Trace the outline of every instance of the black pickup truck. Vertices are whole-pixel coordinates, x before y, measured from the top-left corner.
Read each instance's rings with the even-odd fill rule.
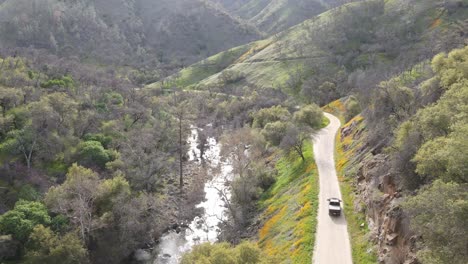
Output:
[[[329,215],[332,216],[340,216],[341,214],[342,209],[341,208],[341,200],[337,198],[330,198],[326,200],[329,202],[329,207],[328,205],[329,211]]]

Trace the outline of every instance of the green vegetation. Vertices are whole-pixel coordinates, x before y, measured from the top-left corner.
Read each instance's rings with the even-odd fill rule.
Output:
[[[245,19],[247,19],[263,31],[269,33],[274,33],[279,32],[321,13],[332,6],[330,3],[321,1],[296,0],[292,1],[282,0],[267,1],[263,0],[248,0],[239,7],[235,8],[230,7],[234,13]]]
[[[466,224],[466,220],[468,216],[468,187],[466,184],[450,183],[445,183],[440,180],[436,180],[431,185],[421,189],[416,196],[409,198],[404,204],[404,208],[412,217],[412,226],[416,232],[422,234],[424,239],[426,248],[417,253],[424,263],[432,264],[439,263],[450,263],[461,264],[466,261],[468,254],[465,249],[467,241],[468,228]]]
[[[91,2],[85,0],[63,1],[36,0],[37,5],[32,6],[28,0],[1,0],[0,17],[5,19],[0,28],[0,48],[40,50],[72,60],[80,59],[89,63],[131,65],[138,68],[135,78],[141,83],[156,79],[165,74],[168,69],[181,68],[188,63],[192,63],[224,50],[247,43],[258,38],[260,34],[255,28],[207,2],[201,0],[193,2],[169,0],[151,0]],[[47,86],[63,85],[61,78],[55,78],[43,84]],[[23,17],[21,21],[14,18]]]
[[[167,112],[170,99],[164,96],[143,95],[148,91],[135,90],[127,77],[117,72],[104,72],[102,68],[81,64],[68,68],[53,60],[29,59],[18,56],[0,58],[0,158],[2,179],[0,183],[0,209],[7,212],[1,216],[0,233],[14,239],[6,244],[11,246],[8,260],[24,261],[43,258],[51,262],[58,258],[55,254],[63,239],[77,242],[70,237],[78,232],[78,241],[91,261],[99,262],[100,257],[114,263],[130,255],[137,245],[150,241],[166,227],[167,216],[157,213],[165,197],[159,195],[169,186],[165,184],[170,178],[177,155],[177,142],[171,139],[177,124],[172,114]],[[36,248],[27,256],[30,233],[39,224],[51,229],[53,242]],[[115,244],[125,232],[126,241]],[[91,241],[100,245],[88,251]],[[187,130],[183,130],[181,136],[187,137]],[[60,253],[64,260],[67,253]],[[62,249],[69,253],[74,250]],[[148,208],[154,211],[148,214]]]
[[[276,183],[264,194],[260,203],[261,207],[265,209],[263,216],[265,222],[259,232],[259,246],[265,253],[271,256],[278,256],[281,263],[310,263],[315,240],[315,234],[318,203],[318,177],[313,158],[313,152],[311,142],[306,142],[304,151],[305,161],[295,155],[286,156],[280,159],[277,165],[278,175],[276,178]]]
[[[356,150],[363,146],[364,137],[356,138],[355,136],[357,132],[365,130],[365,124],[361,116],[357,116],[342,127],[347,129],[354,121],[358,124],[354,131],[343,139],[339,133],[336,139],[336,155],[337,169],[341,191],[344,202],[344,211],[348,225],[352,250],[353,263],[372,264],[377,263],[377,258],[373,243],[369,239],[369,232],[367,224],[367,220],[364,212],[359,212],[354,209],[355,201],[355,188],[353,184],[355,180],[355,175],[352,175],[356,165],[349,160],[355,158],[356,154]],[[347,115],[345,111],[340,113],[342,118]]]
[[[180,71],[177,75],[173,77],[175,81],[175,85],[181,87],[187,87],[197,83],[210,76],[220,72],[236,61],[236,60],[251,48],[251,44],[248,45],[240,46],[224,52],[220,53],[188,67]],[[171,84],[170,80],[168,84]]]
[[[67,75],[60,78],[55,79],[51,79],[47,81],[42,83],[41,86],[43,88],[60,88],[73,89],[74,87],[74,81],[71,76]]]
[[[77,147],[77,152],[76,154],[80,164],[86,166],[90,167],[97,166],[101,168],[105,168],[106,163],[113,160],[112,156],[112,152],[105,150],[100,141],[85,141],[80,143]]]
[[[296,95],[304,102],[313,102],[323,105],[337,98],[349,95],[349,90],[357,87],[367,90],[384,80],[389,72],[401,73],[409,65],[415,65],[421,62],[423,58],[429,59],[433,54],[434,50],[429,50],[431,38],[436,39],[441,47],[455,47],[464,41],[456,35],[463,23],[461,18],[468,15],[463,8],[457,8],[452,4],[441,5],[435,0],[421,2],[409,0],[383,1],[372,0],[353,2],[330,10],[262,41],[258,41],[249,45],[254,52],[249,52],[228,66],[219,64],[216,68],[235,72],[244,77],[236,83],[236,87],[265,88],[280,89],[292,95]],[[209,77],[202,74],[204,79],[195,84],[189,82],[192,87],[210,90],[219,89],[222,93],[222,73],[217,72]],[[201,63],[190,66],[191,72],[203,71]],[[250,1],[245,4],[251,10],[262,1]],[[269,5],[268,10],[274,12],[274,6],[285,1],[275,1]],[[247,46],[236,48],[246,50]],[[405,18],[408,23],[401,24]],[[403,19],[393,19],[399,16]]]
[[[323,112],[320,108],[320,107],[314,104],[310,104],[312,105],[306,105],[296,112],[295,112],[293,117],[295,122],[301,125],[316,129],[320,128],[322,126],[324,118]]]
[[[42,225],[37,225],[33,231],[28,242],[26,255],[25,258],[25,263],[37,263],[66,264],[76,264],[87,263],[87,251],[83,246],[82,242],[77,235],[73,233],[69,233],[63,236],[57,235],[49,228],[45,227]]]
[[[233,247],[227,243],[221,243],[213,244],[207,243],[195,246],[191,252],[187,254],[185,254],[181,261],[181,264],[202,264],[206,263],[233,264],[242,264],[246,263],[253,264],[272,264],[279,263],[272,257],[270,257],[262,253],[258,246],[249,242],[244,242],[234,247]]]
[[[392,156],[394,160],[393,169],[401,173],[403,187],[411,190],[420,189],[417,195],[410,197],[404,207],[412,216],[411,226],[422,236],[424,247],[418,254],[422,260],[428,263],[439,263],[449,261],[456,263],[463,263],[467,258],[466,254],[460,252],[459,246],[468,243],[466,236],[456,239],[453,229],[462,234],[467,231],[465,226],[459,222],[466,217],[466,209],[467,197],[463,194],[466,190],[468,166],[467,162],[468,156],[466,137],[468,130],[468,120],[465,113],[468,108],[468,72],[466,68],[468,57],[468,47],[463,49],[452,50],[449,54],[438,54],[432,61],[432,67],[434,74],[423,82],[421,86],[425,97],[432,103],[420,109],[406,121],[402,123],[395,132],[396,138],[393,144]],[[446,242],[449,237],[452,242],[448,248]]]
[[[253,114],[253,127],[255,128],[259,128],[263,129],[268,123],[279,121],[287,122],[291,117],[291,116],[290,112],[286,108],[279,106],[272,106],[274,107],[261,109]]]
[[[279,121],[268,123],[267,123],[262,131],[262,134],[266,140],[274,146],[279,146],[282,140],[286,134],[288,127],[288,123]]]
[[[467,182],[467,169],[466,165],[467,151],[465,147],[466,143],[463,138],[466,133],[468,120],[463,113],[466,112],[468,96],[468,72],[464,69],[468,56],[468,48],[452,51],[448,56],[442,54],[435,57],[432,62],[432,67],[436,75],[424,82],[422,87],[434,103],[420,110],[407,121],[401,124],[396,133],[394,158],[398,161],[397,169],[401,171],[411,170],[414,172],[404,177],[406,188],[416,188],[425,183],[429,183],[436,179],[442,179],[447,182],[452,181],[462,183]],[[405,161],[412,165],[405,168],[400,165]],[[407,144],[411,140],[411,149]],[[433,81],[437,85],[431,84]]]
[[[35,226],[40,224],[43,225],[51,225],[51,219],[48,213],[47,209],[42,203],[38,202],[32,202],[21,200],[16,203],[14,208],[6,213],[0,216],[0,233],[11,234],[16,239],[22,242],[26,242],[30,234]]]
[[[355,1],[333,0],[105,0],[100,1],[0,0],[0,213],[0,236],[2,244],[0,261],[35,263],[119,263],[130,258],[141,245],[151,245],[172,224],[192,220],[194,206],[201,200],[205,176],[212,173],[193,161],[206,162],[204,154],[212,138],[222,139],[222,156],[231,160],[235,179],[230,182],[231,199],[224,198],[229,217],[223,224],[220,240],[236,243],[259,230],[257,247],[248,241],[236,246],[226,244],[202,245],[186,256],[185,262],[208,263],[310,263],[314,242],[318,187],[309,134],[329,123],[318,106],[340,116],[345,125],[338,140],[337,163],[349,226],[355,263],[376,263],[363,213],[354,211],[355,192],[364,189],[366,205],[356,205],[362,212],[377,199],[383,199],[382,210],[367,217],[395,220],[399,243],[395,247],[375,250],[396,262],[405,262],[417,255],[421,261],[431,263],[463,263],[466,259],[466,189],[468,170],[467,120],[468,84],[466,35],[468,7],[466,0],[375,0]],[[196,144],[200,150],[194,160],[190,159],[188,139],[194,126],[200,128]],[[386,244],[387,235],[377,236],[380,245]],[[375,188],[368,179],[381,183]],[[264,35],[264,40],[251,42]]]

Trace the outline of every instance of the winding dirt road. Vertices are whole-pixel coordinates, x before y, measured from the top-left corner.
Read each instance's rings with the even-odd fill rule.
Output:
[[[319,131],[314,137],[314,156],[318,168],[320,185],[319,202],[318,223],[312,264],[352,264],[351,250],[346,220],[344,216],[336,217],[329,216],[327,199],[331,197],[341,198],[341,194],[338,179],[336,173],[334,157],[335,143],[335,137],[340,125],[340,120],[331,114],[325,113],[326,117],[330,119],[330,124],[325,128]]]

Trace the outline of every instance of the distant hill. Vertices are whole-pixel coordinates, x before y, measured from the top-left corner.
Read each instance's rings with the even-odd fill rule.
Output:
[[[227,0],[211,0],[222,5],[233,14],[238,16],[256,26],[262,31],[268,33],[276,33],[302,22],[329,9],[350,1],[346,0],[235,0],[231,1]]]
[[[106,62],[136,63],[145,60],[157,58],[160,62],[167,63],[171,62],[186,63],[194,62],[221,51],[257,39],[259,35],[258,31],[211,4],[201,0],[82,0],[70,1],[48,0],[0,0],[0,48],[28,48],[43,49],[62,56],[78,55],[89,60],[98,60]]]
[[[302,98],[317,98],[317,88],[326,82],[335,84],[335,96],[344,95],[352,88],[370,86],[394,73],[403,71],[420,62],[430,58],[436,53],[464,45],[465,37],[467,33],[468,5],[464,2],[455,0],[444,2],[433,0],[424,1],[410,0],[397,0],[387,1],[373,0],[368,1],[352,3],[330,10],[285,31],[263,40],[233,49],[186,68],[177,75],[167,80],[174,81],[176,85],[185,85],[200,89],[211,86],[218,86],[226,84],[226,77],[235,76],[235,82],[227,81],[228,85],[239,87],[265,87],[280,88],[290,93],[302,94]],[[226,65],[227,57],[233,63]],[[192,72],[197,72],[197,78],[193,78]],[[154,83],[151,87],[161,85]],[[211,70],[206,71],[208,64]]]

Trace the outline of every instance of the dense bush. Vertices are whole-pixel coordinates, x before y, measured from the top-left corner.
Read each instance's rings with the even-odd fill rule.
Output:
[[[300,125],[308,126],[315,129],[320,128],[321,125],[324,117],[322,109],[317,105],[313,104],[312,104],[302,107],[301,109],[294,113],[294,122]]]
[[[268,123],[266,125],[261,132],[261,133],[265,138],[268,142],[274,146],[279,146],[282,140],[286,134],[289,124],[287,122],[277,121],[276,122]]]
[[[87,251],[84,247],[83,243],[75,233],[68,233],[62,236],[56,234],[49,228],[42,225],[37,225],[33,230],[27,245],[27,251],[25,257],[25,263],[32,264],[39,263],[62,264],[83,264],[88,263]]]
[[[102,146],[101,142],[97,141],[85,141],[80,143],[77,147],[77,159],[79,164],[90,167],[97,166],[100,168],[105,168],[106,163],[112,160],[111,153]]]
[[[456,50],[447,55],[439,55],[435,57],[432,63],[435,75],[431,80],[440,80],[439,89],[443,91],[440,98],[434,103],[424,107],[408,120],[400,125],[396,131],[396,138],[393,144],[393,158],[394,162],[393,169],[402,176],[403,182],[406,188],[413,189],[417,188],[424,183],[429,183],[436,179],[443,179],[444,181],[467,182],[466,175],[468,168],[463,160],[467,158],[465,138],[468,120],[465,114],[468,100],[468,72],[463,67],[468,59],[468,48]],[[423,88],[428,84],[423,83]]]
[[[255,244],[248,242],[244,242],[234,248],[228,244],[224,243],[213,244],[207,243],[196,246],[194,248],[191,252],[184,255],[181,261],[181,264],[201,264],[205,263],[228,264],[271,264],[278,263],[276,260],[263,254],[259,248]]]
[[[16,203],[14,209],[9,211],[4,214],[0,216],[0,233],[6,234],[10,234],[16,239],[25,243],[33,229],[37,225],[51,225],[51,219],[45,206],[45,205],[39,202],[33,202],[21,200]]]
[[[289,110],[281,106],[272,106],[274,107],[260,109],[260,110],[252,114],[253,118],[253,127],[256,128],[264,128],[266,124],[271,123],[277,121],[288,121],[291,117]]]
[[[465,184],[445,183],[437,179],[435,182],[419,191],[417,195],[408,199],[404,205],[405,210],[411,215],[411,227],[421,235],[424,242],[423,248],[418,254],[423,263],[432,264],[447,263],[464,264],[468,258],[468,253],[466,249],[468,242],[468,225],[465,223],[468,218],[468,186]]]

